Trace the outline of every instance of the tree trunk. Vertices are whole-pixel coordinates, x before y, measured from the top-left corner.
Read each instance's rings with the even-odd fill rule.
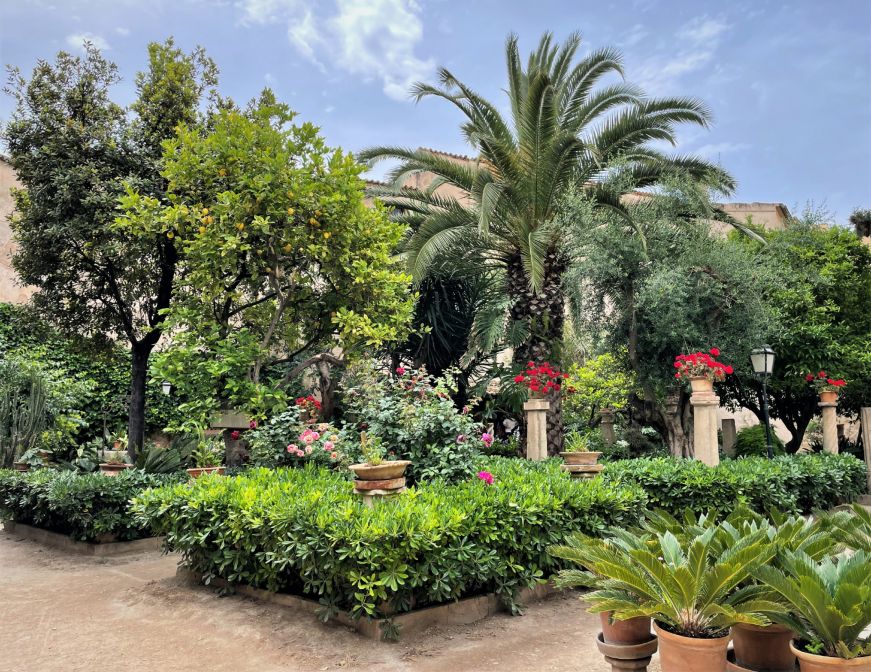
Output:
[[[331,368],[330,363],[322,359],[317,362],[316,366],[319,376],[319,388],[321,399],[320,420],[326,422],[331,421],[335,412],[335,397],[336,385],[331,376]]]
[[[508,294],[513,299],[510,311],[511,321],[525,323],[529,331],[528,338],[514,349],[513,361],[515,365],[524,368],[531,361],[537,364],[548,362],[556,368],[560,367],[562,356],[562,341],[565,318],[565,298],[562,285],[562,278],[567,266],[564,256],[555,249],[549,249],[545,257],[544,273],[541,291],[537,293],[533,291],[519,255],[512,259],[507,268]],[[563,450],[562,397],[561,392],[551,392],[548,397],[550,404],[547,420],[548,453],[554,456]]]
[[[146,387],[148,371],[148,362],[153,345],[141,342],[134,345],[131,350],[132,358],[130,396],[128,418],[128,452],[132,462],[141,450],[144,443],[145,433],[145,407]]]

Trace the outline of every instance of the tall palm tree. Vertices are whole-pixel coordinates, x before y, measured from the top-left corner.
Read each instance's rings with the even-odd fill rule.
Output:
[[[505,118],[498,109],[442,67],[439,71],[440,87],[418,82],[411,92],[417,101],[432,95],[450,102],[466,116],[460,130],[478,157],[472,162],[461,162],[437,152],[386,146],[366,149],[358,158],[373,163],[387,158],[400,161],[389,175],[391,186],[376,192],[410,228],[403,248],[413,277],[418,282],[434,272],[444,274],[445,268],[484,269],[500,286],[501,300],[478,310],[470,337],[471,347],[493,347],[499,340],[514,347],[514,361],[522,366],[529,360],[558,362],[565,317],[565,298],[561,280],[572,258],[565,230],[554,222],[562,197],[570,190],[584,189],[596,206],[621,210],[621,194],[658,183],[665,176],[679,171],[726,192],[734,187],[732,180],[723,170],[698,158],[667,155],[650,146],[653,140],[676,144],[676,126],[685,123],[707,126],[711,116],[703,102],[688,98],[649,99],[636,87],[621,81],[600,86],[603,77],[624,74],[620,53],[610,48],[598,50],[575,62],[581,36],[573,34],[560,46],[546,33],[523,67],[515,34],[508,37],[506,48],[510,118]],[[435,177],[425,189],[405,187],[407,179],[425,172]],[[561,445],[560,437],[553,433],[554,450]]]

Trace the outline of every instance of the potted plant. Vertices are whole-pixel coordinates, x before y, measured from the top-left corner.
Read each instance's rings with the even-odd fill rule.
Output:
[[[829,377],[825,371],[820,371],[815,375],[811,373],[807,374],[805,378],[812,386],[818,394],[821,402],[826,403],[836,402],[838,398],[841,388],[846,387],[846,381],[843,379],[837,379]]]
[[[801,672],[825,672],[839,670],[871,672],[871,635],[867,631],[871,624],[871,554],[861,550],[849,555],[845,554],[816,561],[801,551],[784,551],[778,557],[779,567],[757,566],[751,572],[756,579],[776,592],[785,608],[784,613],[772,615],[773,619],[793,630],[797,636],[790,644],[792,652],[798,658]]]
[[[124,470],[133,468],[133,465],[127,462],[127,454],[122,451],[104,451],[103,460],[99,465],[100,472],[108,476],[115,476]]]
[[[674,366],[677,370],[674,377],[679,380],[689,380],[693,393],[712,393],[714,382],[722,382],[726,375],[730,375],[734,372],[732,367],[716,360],[720,353],[719,349],[713,347],[707,352],[699,352],[677,355],[674,362]]]
[[[122,451],[126,452],[128,447],[128,437],[126,433],[121,433],[113,437],[113,451]]]
[[[567,465],[594,465],[603,453],[590,450],[588,439],[580,433],[572,432],[566,436],[565,445],[565,450],[559,454]]]
[[[715,536],[716,528],[710,527],[697,534],[688,534],[681,539],[669,531],[657,533],[611,529],[609,538],[597,539],[580,535],[571,536],[567,544],[551,549],[551,553],[585,567],[586,571],[562,570],[556,581],[561,585],[591,585],[596,589],[584,596],[592,612],[611,612],[613,620],[626,620],[639,617],[652,617],[659,644],[662,672],[725,672],[730,625],[740,622],[767,626],[770,621],[761,612],[779,609],[778,605],[765,599],[768,591],[758,586],[739,588],[755,567],[772,559],[775,550],[764,529],[745,536],[726,549]]]
[[[360,445],[363,462],[350,465],[349,469],[354,472],[356,479],[362,481],[388,481],[396,479],[402,479],[407,468],[412,463],[407,460],[384,459],[385,452],[379,437],[370,436],[365,432],[361,432],[360,439]]]
[[[223,443],[219,438],[202,438],[190,455],[195,467],[186,470],[191,477],[195,479],[204,474],[216,473],[220,475],[224,473],[225,469],[221,464],[224,457],[224,448]]]

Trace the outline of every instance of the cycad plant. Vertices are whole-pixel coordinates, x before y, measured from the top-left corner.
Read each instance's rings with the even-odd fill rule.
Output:
[[[546,33],[523,64],[515,35],[509,36],[506,46],[508,117],[446,69],[439,69],[439,87],[418,82],[411,93],[418,100],[434,95],[454,105],[465,117],[460,130],[476,157],[469,161],[428,150],[386,146],[366,149],[358,157],[371,162],[389,158],[400,162],[389,174],[390,187],[375,192],[410,229],[403,248],[413,277],[418,282],[433,274],[478,272],[491,276],[497,300],[477,308],[469,338],[470,351],[513,346],[515,364],[549,361],[558,365],[565,314],[563,275],[573,258],[572,242],[555,219],[562,199],[570,190],[583,190],[595,205],[622,210],[620,197],[628,191],[655,185],[668,174],[683,173],[726,193],[734,187],[732,179],[718,167],[698,158],[668,155],[649,145],[656,140],[676,144],[676,128],[684,123],[707,126],[711,117],[706,105],[692,98],[647,99],[639,88],[618,80],[603,85],[603,78],[623,75],[622,56],[612,48],[599,49],[576,61],[581,36],[573,34],[560,46]]]
[[[779,555],[778,564],[782,569],[761,565],[752,568],[752,576],[775,592],[788,609],[788,613],[773,614],[771,619],[789,627],[798,634],[806,652],[846,659],[871,655],[871,638],[867,631],[871,623],[871,555],[864,551],[859,551],[849,556],[827,557],[817,563],[805,553],[785,551]]]
[[[849,548],[856,550],[862,550],[871,555],[871,511],[858,504],[853,504],[849,510],[834,511],[819,515],[818,519],[821,527],[827,531],[830,535]]]
[[[781,607],[770,599],[768,589],[756,585],[742,586],[753,570],[773,558],[775,550],[764,529],[744,536],[726,548],[717,543],[715,527],[709,527],[696,535],[687,535],[680,540],[669,531],[653,534],[611,529],[607,538],[598,539],[582,535],[570,536],[565,545],[550,548],[550,553],[586,569],[564,569],[557,575],[556,584],[566,587],[585,586],[596,589],[584,596],[592,613],[611,611],[617,621],[638,617],[650,617],[676,634],[688,637],[710,637],[722,635],[735,622],[766,626],[770,622],[766,614],[782,611]]]

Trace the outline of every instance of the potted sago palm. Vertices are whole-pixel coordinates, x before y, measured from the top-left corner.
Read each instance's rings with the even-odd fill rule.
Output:
[[[674,362],[674,368],[676,368],[675,378],[682,381],[689,380],[693,393],[712,393],[714,382],[722,382],[726,375],[730,375],[734,372],[732,367],[716,360],[721,351],[717,348],[712,348],[707,352],[699,352],[677,355]]]
[[[784,551],[778,555],[778,567],[758,566],[752,570],[752,576],[776,593],[785,608],[784,613],[772,615],[772,619],[790,628],[797,635],[790,645],[793,654],[798,658],[801,672],[836,672],[842,670],[853,672],[871,672],[871,554],[860,549],[851,555],[845,554],[816,561],[802,551]]]
[[[779,605],[766,599],[768,590],[757,586],[741,587],[754,568],[771,560],[775,551],[764,530],[744,536],[729,548],[722,548],[715,536],[716,530],[712,527],[680,538],[669,531],[657,533],[611,529],[607,538],[599,539],[578,535],[571,537],[568,544],[551,549],[552,554],[583,566],[587,571],[562,570],[556,581],[562,586],[585,585],[596,589],[584,596],[593,613],[610,612],[610,619],[621,621],[638,618],[652,618],[658,642],[662,672],[725,672],[730,626],[739,622],[767,626],[770,621],[762,614],[779,609]]]
[[[380,437],[367,435],[366,431],[360,433],[360,448],[363,461],[349,466],[350,470],[354,472],[357,481],[390,481],[398,479],[403,479],[405,471],[412,462],[405,460],[385,459],[385,451],[382,445]]]
[[[602,453],[590,450],[588,439],[583,435],[576,432],[572,432],[566,436],[565,445],[565,450],[559,454],[567,465],[595,465]]]

